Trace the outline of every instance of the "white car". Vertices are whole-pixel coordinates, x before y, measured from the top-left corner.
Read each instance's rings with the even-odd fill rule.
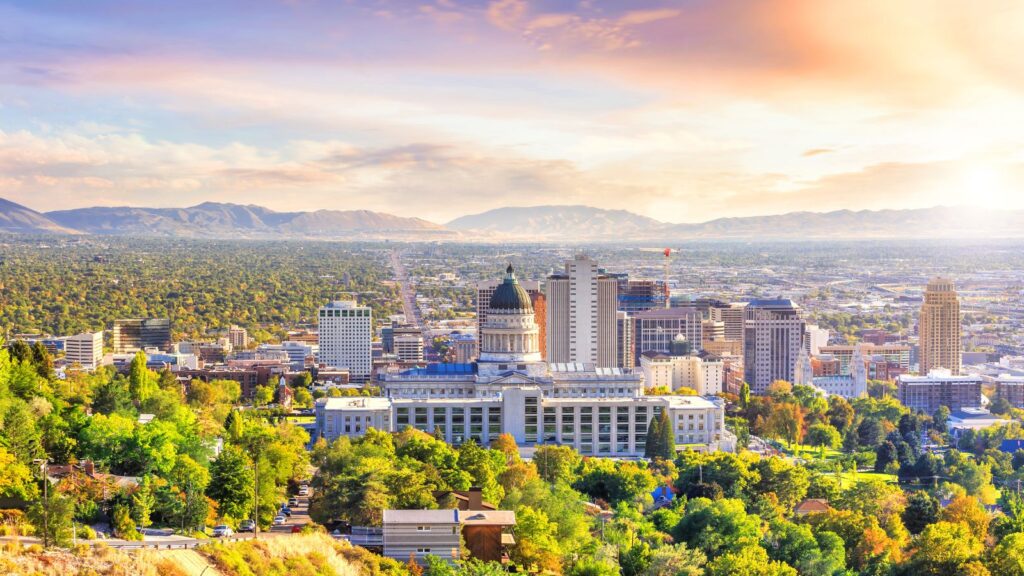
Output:
[[[278,514],[273,520],[273,525],[282,525],[285,523],[286,519],[284,515],[283,515]]]
[[[234,535],[234,532],[230,526],[224,525],[216,525],[213,530],[213,537],[230,537]]]

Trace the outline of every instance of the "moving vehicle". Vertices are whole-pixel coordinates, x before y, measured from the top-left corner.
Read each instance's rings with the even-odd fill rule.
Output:
[[[213,536],[222,538],[225,537],[229,537],[234,535],[232,528],[226,525],[216,525],[213,530]]]
[[[250,519],[242,521],[239,525],[238,532],[255,532],[256,525],[254,521]]]

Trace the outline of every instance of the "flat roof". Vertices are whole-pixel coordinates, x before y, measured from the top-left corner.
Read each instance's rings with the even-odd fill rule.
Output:
[[[385,410],[389,409],[391,404],[389,399],[381,397],[335,397],[333,398],[327,398],[324,404],[325,410],[338,411],[357,411],[364,410],[368,411]]]
[[[512,526],[516,524],[515,512],[508,510],[485,510],[475,511],[463,511],[460,518],[462,525],[489,525]]]
[[[459,510],[384,510],[383,515],[383,524],[459,524]]]

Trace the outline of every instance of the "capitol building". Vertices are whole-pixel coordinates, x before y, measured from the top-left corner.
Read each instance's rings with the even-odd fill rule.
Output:
[[[543,362],[539,346],[539,334],[530,297],[517,280],[510,264],[502,283],[494,290],[487,309],[486,321],[480,327],[480,358],[473,364],[440,364],[379,375],[382,397],[323,398],[317,401],[315,435],[331,441],[341,436],[359,437],[369,428],[396,432],[411,427],[430,433],[439,431],[450,444],[458,445],[470,439],[485,446],[502,433],[511,434],[526,454],[537,444],[569,445],[584,455],[615,457],[643,456],[649,421],[667,410],[678,448],[706,451],[735,450],[735,437],[724,428],[724,402],[718,397],[645,395],[642,372],[619,368],[598,368],[591,364]]]

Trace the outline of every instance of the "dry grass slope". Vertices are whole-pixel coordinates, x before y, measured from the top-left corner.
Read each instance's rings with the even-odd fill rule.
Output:
[[[171,559],[155,557],[152,552],[146,551],[121,552],[113,549],[102,547],[94,549],[82,547],[74,551],[43,551],[37,547],[22,549],[16,546],[11,546],[0,549],[0,574],[15,576],[189,576]]]
[[[216,543],[200,549],[225,576],[356,576],[373,572],[362,569],[361,562],[350,561],[352,547],[336,542],[322,533],[300,536],[271,538],[255,541]]]

